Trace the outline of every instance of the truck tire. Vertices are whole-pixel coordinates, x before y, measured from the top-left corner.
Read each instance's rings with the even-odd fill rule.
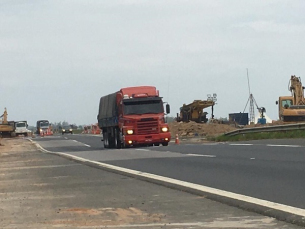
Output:
[[[104,144],[104,148],[109,148],[108,135],[108,133],[104,130],[103,129],[103,134]]]
[[[114,143],[115,144],[114,147],[115,148],[119,149],[123,147],[122,146],[120,135],[120,130],[117,128],[115,128],[114,133],[114,138],[115,136]]]
[[[107,148],[115,148],[115,135],[114,131],[115,133],[115,128],[108,128],[107,132],[108,140],[108,145],[109,147]]]
[[[168,142],[163,142],[162,145],[164,146],[168,146]]]

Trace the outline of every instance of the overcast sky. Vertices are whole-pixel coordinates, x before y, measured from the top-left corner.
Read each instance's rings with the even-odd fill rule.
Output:
[[[176,115],[183,103],[189,103],[196,99],[206,99],[208,94],[217,93],[218,100],[215,110],[215,117],[228,117],[228,113],[243,112],[249,96],[246,69],[248,68],[252,92],[259,106],[265,107],[270,118],[278,119],[278,112],[275,102],[280,95],[289,95],[288,82],[292,74],[302,77],[305,83],[305,0],[267,0],[261,1],[229,0],[167,0],[34,0],[0,0],[0,113],[7,107],[10,120],[28,120],[30,125],[35,125],[37,119],[47,119],[51,122],[66,121],[80,125],[96,123],[96,119],[100,97],[128,86],[153,85],[158,88],[165,101],[170,103],[172,116]],[[209,107],[207,113],[211,114]]]

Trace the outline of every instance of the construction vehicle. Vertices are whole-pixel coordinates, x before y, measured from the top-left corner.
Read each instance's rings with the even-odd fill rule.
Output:
[[[290,80],[289,83],[288,90],[291,91],[292,95],[290,96],[283,96],[279,97],[279,100],[275,102],[278,106],[279,112],[279,119],[285,122],[294,122],[305,121],[305,103],[304,92],[304,88],[302,85],[301,78],[294,75],[292,75]]]
[[[140,86],[138,87],[129,87],[120,89],[118,92],[104,96],[100,98],[99,111],[97,116],[98,124],[103,134],[105,148],[123,148],[132,146],[143,145],[149,146],[162,144],[163,146],[167,146],[171,138],[168,125],[165,121],[162,97],[159,96],[159,92],[154,86]],[[168,104],[166,104],[166,113],[170,113],[170,108]]]
[[[180,114],[177,113],[177,116],[176,121],[179,122],[185,122],[194,121],[198,123],[202,123],[202,122],[206,123],[208,120],[207,115],[208,113],[203,111],[203,109],[210,107],[212,107],[212,109],[215,104],[215,102],[211,100],[194,100],[193,102],[187,105],[185,103],[180,109]],[[213,119],[213,115],[212,113],[212,117]]]
[[[7,114],[7,109],[5,108],[3,115],[0,116],[0,118],[2,118],[0,125],[0,130],[1,136],[6,137],[8,137],[6,136],[12,137],[16,136],[15,130],[15,126],[13,121],[9,121],[7,120],[8,112]]]

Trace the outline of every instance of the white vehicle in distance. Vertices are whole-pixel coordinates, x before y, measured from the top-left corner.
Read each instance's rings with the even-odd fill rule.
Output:
[[[16,136],[21,135],[28,136],[28,133],[31,131],[27,129],[28,126],[27,121],[18,121],[16,122],[15,123],[15,130]]]

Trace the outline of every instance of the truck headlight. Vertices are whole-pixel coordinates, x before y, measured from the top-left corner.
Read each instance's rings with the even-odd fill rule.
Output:
[[[72,129],[69,129],[69,131],[72,131]]]
[[[62,131],[65,132],[64,128]]]
[[[162,132],[168,132],[168,127],[162,127],[161,131],[162,129]]]
[[[127,130],[127,134],[132,135],[133,134],[133,130]]]
[[[41,132],[44,130],[40,129],[40,133]]]

